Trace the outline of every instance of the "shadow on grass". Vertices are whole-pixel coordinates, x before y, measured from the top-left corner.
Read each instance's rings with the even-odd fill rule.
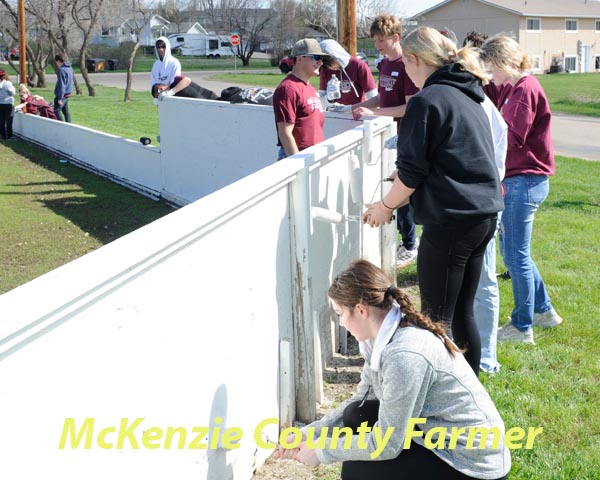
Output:
[[[544,208],[569,209],[582,211],[586,211],[590,207],[596,208],[600,207],[600,202],[592,203],[594,202],[580,201],[569,201],[565,200],[553,201],[546,200],[544,203]]]
[[[10,186],[19,188],[20,192],[11,194],[15,195],[19,194],[33,196],[32,201],[39,202],[56,214],[65,218],[103,244],[107,243],[154,221],[173,211],[173,208],[162,202],[156,202],[115,183],[67,163],[63,163],[53,154],[19,140],[9,145],[14,152],[34,164],[48,171],[48,180],[40,180],[40,174],[36,172],[35,181]],[[60,190],[53,190],[51,186],[61,186]],[[65,180],[56,180],[57,175]]]

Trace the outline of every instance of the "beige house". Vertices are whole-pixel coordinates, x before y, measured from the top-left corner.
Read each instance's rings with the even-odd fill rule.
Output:
[[[556,71],[583,72],[600,71],[600,0],[446,0],[413,16],[409,20],[441,30],[452,30],[461,44],[467,32],[475,30],[491,35],[502,32],[512,34],[522,47],[534,59],[534,72]]]

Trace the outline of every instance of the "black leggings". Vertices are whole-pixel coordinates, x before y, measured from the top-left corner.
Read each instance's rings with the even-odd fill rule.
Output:
[[[4,140],[13,136],[13,116],[14,108],[12,104],[0,104],[0,135]]]
[[[412,442],[409,449],[402,450],[399,456],[392,460],[374,461],[347,461],[342,463],[341,480],[401,480],[405,479],[434,480],[471,480],[475,478],[463,474],[453,468],[438,457],[432,451]],[[356,431],[362,422],[367,421],[369,426],[373,426],[378,418],[379,401],[375,400],[368,400],[359,408],[360,402],[354,402],[346,407],[343,417],[344,426],[352,428]],[[506,477],[496,480],[504,480]]]
[[[478,374],[481,354],[481,345],[479,333],[474,316],[473,305],[481,271],[485,250],[496,229],[496,216],[476,223],[458,223],[450,225],[425,225],[422,232],[417,263],[418,280],[420,291],[422,311],[435,321],[441,321],[451,332],[455,343],[461,348],[466,349],[465,358],[476,374]]]

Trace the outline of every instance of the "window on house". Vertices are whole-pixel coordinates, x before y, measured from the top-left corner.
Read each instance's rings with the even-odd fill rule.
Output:
[[[110,29],[106,27],[102,27],[101,31],[101,35],[104,36],[109,36],[110,34]]]
[[[541,19],[539,18],[527,18],[526,21],[526,31],[534,32],[538,32],[541,31]]]
[[[541,68],[541,56],[538,56],[532,55],[532,70],[540,70]]]
[[[596,55],[595,58],[595,69],[596,71],[600,71],[600,55]]]
[[[565,31],[570,32],[577,32],[578,30],[578,20],[576,19],[566,19],[565,22]]]
[[[575,56],[565,56],[565,70],[569,72],[573,72],[577,70],[577,57]]]
[[[600,19],[597,19],[595,22],[595,31],[598,33],[600,33]]]

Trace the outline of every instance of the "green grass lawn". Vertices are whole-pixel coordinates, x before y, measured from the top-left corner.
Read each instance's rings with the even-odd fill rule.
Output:
[[[0,144],[0,241],[0,263],[2,270],[0,277],[0,293],[3,293],[62,265],[171,212],[172,208],[162,203],[153,201],[119,185],[67,163],[61,163],[58,158],[21,141]]]
[[[509,478],[523,480],[590,480],[600,478],[600,420],[595,411],[600,390],[600,243],[597,236],[600,231],[600,163],[557,157],[557,175],[551,179],[550,195],[536,214],[532,244],[533,256],[547,286],[555,308],[566,321],[555,329],[534,329],[536,346],[502,343],[498,344],[498,357],[502,367],[497,375],[481,374],[481,378],[501,413],[507,427],[544,427],[543,433],[532,450],[512,450],[513,469]],[[505,323],[513,307],[511,280],[500,280],[501,301],[500,322]],[[398,283],[408,285],[416,284],[416,269],[414,265],[400,271]],[[498,272],[505,271],[499,254]]]
[[[150,137],[154,143],[159,131],[158,108],[153,104],[153,100],[149,92],[131,91],[131,102],[124,103],[124,89],[115,87],[107,87],[95,84],[97,95],[93,97],[82,95],[70,97],[69,106],[73,123],[127,138],[137,140],[142,136]],[[45,89],[34,88],[30,89],[33,94],[42,96],[51,103],[53,99],[54,85]],[[86,93],[85,85],[81,85]]]
[[[594,116],[600,116],[600,73],[584,73],[582,74],[562,74],[542,75],[537,77],[545,91],[550,103],[551,111],[556,112]]]

